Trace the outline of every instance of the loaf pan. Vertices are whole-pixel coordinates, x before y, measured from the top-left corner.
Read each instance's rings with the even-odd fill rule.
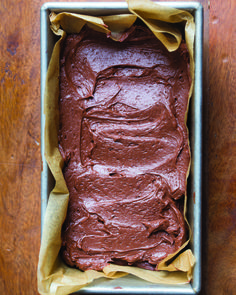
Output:
[[[203,55],[202,51],[203,45],[203,8],[201,4],[197,2],[157,2],[160,4],[170,6],[179,9],[188,11],[194,16],[196,28],[194,49],[195,69],[195,77],[193,94],[190,100],[188,119],[188,124],[190,139],[191,155],[192,159],[190,173],[188,180],[188,218],[192,232],[192,237],[189,245],[196,259],[192,281],[184,285],[161,285],[153,284],[129,275],[115,280],[105,279],[100,279],[85,287],[78,292],[78,294],[177,294],[198,294],[201,289],[201,195],[202,191],[201,186],[202,148],[202,61]],[[45,157],[45,139],[44,135],[45,129],[45,117],[43,112],[44,100],[44,93],[47,70],[53,47],[58,38],[51,32],[49,21],[49,14],[52,12],[58,13],[63,12],[70,12],[97,16],[106,15],[129,13],[127,4],[124,2],[75,2],[67,3],[51,2],[44,4],[41,8],[41,150],[42,162],[41,183],[41,224],[43,224],[48,198],[51,191],[54,185],[54,181],[46,162]]]

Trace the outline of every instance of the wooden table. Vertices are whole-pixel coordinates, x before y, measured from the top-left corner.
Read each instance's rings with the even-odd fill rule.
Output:
[[[2,0],[0,4],[0,94],[0,229],[1,233],[0,244],[0,294],[37,294],[36,272],[40,242],[40,172],[41,168],[40,145],[40,6],[47,1],[39,0],[32,1],[24,0]],[[236,294],[236,114],[235,86],[236,44],[236,6],[234,0],[223,1],[219,0],[201,0],[205,10],[204,75],[204,117],[203,200],[203,287],[201,294]]]

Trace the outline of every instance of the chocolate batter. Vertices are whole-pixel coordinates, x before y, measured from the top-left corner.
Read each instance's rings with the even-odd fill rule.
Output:
[[[62,256],[67,264],[77,267],[82,270],[92,269],[101,270],[109,263],[132,265],[153,270],[157,268],[158,263],[169,254],[175,252],[185,242],[187,234],[183,213],[183,198],[186,192],[186,178],[190,160],[187,129],[185,125],[185,114],[187,109],[190,84],[188,52],[184,41],[176,52],[169,53],[150,31],[142,26],[133,26],[123,37],[123,42],[115,42],[103,34],[84,27],[80,34],[68,35],[63,45],[60,63],[60,96],[59,107],[60,113],[59,148],[65,163],[63,171],[70,194],[67,216],[62,229]]]

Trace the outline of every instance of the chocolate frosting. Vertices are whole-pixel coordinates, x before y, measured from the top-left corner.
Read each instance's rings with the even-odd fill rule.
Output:
[[[183,197],[186,192],[186,180],[190,159],[187,129],[185,123],[185,116],[187,109],[190,84],[188,52],[184,41],[177,51],[170,53],[165,48],[148,29],[142,26],[134,26],[123,35],[122,42],[116,42],[110,39],[104,34],[85,28],[78,34],[68,35],[61,50],[60,69],[60,94],[59,109],[60,115],[59,138],[59,148],[65,163],[63,171],[70,195],[67,216],[62,229],[62,256],[66,263],[84,270],[90,269],[101,270],[109,263],[131,265],[154,270],[160,261],[169,254],[176,252],[186,239],[187,233],[183,212]]]

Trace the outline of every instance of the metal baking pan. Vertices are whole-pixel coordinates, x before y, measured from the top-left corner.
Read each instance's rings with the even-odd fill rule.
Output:
[[[194,268],[193,279],[190,283],[183,285],[165,285],[153,284],[129,275],[115,280],[105,279],[100,279],[85,287],[77,293],[82,294],[107,294],[111,293],[116,294],[198,294],[201,289],[201,178],[202,156],[202,62],[203,54],[202,50],[203,44],[203,8],[201,4],[197,2],[157,2],[161,4],[188,11],[194,15],[196,27],[194,59],[195,57],[195,79],[193,95],[190,101],[188,118],[188,123],[192,160],[190,175],[188,179],[188,218],[192,232],[192,237],[190,241],[190,246],[196,259],[196,264]],[[82,2],[66,3],[52,2],[43,4],[41,11],[41,151],[43,168],[41,174],[41,224],[43,224],[47,203],[48,197],[54,185],[54,181],[46,162],[44,154],[45,151],[44,146],[45,141],[44,139],[45,119],[43,111],[45,82],[47,70],[53,47],[58,38],[51,32],[49,24],[49,15],[52,11],[56,13],[63,12],[70,12],[97,16],[102,15],[108,15],[124,13],[129,13],[126,2]]]

